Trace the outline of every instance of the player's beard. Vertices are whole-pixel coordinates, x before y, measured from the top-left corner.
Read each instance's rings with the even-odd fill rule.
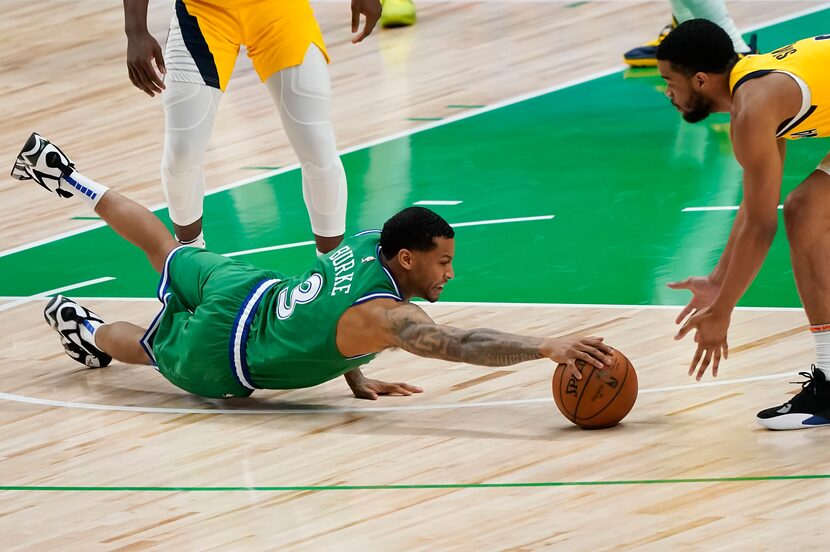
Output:
[[[712,102],[701,94],[692,91],[691,105],[689,109],[682,112],[683,119],[690,123],[696,123],[701,121],[708,117],[712,113],[713,109]]]

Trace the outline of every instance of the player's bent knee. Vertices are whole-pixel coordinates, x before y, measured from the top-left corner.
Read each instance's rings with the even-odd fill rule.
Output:
[[[174,175],[184,175],[202,166],[205,151],[197,144],[183,135],[172,134],[167,137],[164,147],[162,162],[163,168]]]
[[[783,204],[783,214],[788,235],[792,238],[804,232],[814,232],[817,226],[821,224],[827,224],[822,205],[827,201],[811,187],[802,186],[789,193]]]

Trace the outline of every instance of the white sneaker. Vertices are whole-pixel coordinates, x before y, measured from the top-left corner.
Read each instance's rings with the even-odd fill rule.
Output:
[[[44,316],[48,324],[60,334],[62,344],[68,356],[90,368],[105,367],[112,361],[112,357],[94,346],[89,340],[85,339],[80,330],[81,326],[92,321],[104,323],[102,319],[94,313],[71,300],[58,294],[45,307]]]
[[[72,197],[73,193],[61,184],[61,178],[72,173],[74,169],[74,163],[56,146],[38,134],[33,132],[18,155],[11,173],[12,177],[18,180],[33,180],[49,191],[55,193],[64,198]]]

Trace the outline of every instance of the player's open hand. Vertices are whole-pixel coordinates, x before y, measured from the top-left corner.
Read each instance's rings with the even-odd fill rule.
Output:
[[[152,97],[157,93],[160,94],[165,87],[161,76],[167,73],[161,48],[158,43],[148,31],[138,34],[128,35],[127,62],[129,77],[133,85]]]
[[[380,0],[351,0],[351,33],[358,33],[361,13],[365,19],[363,28],[360,32],[360,34],[352,39],[352,43],[358,43],[365,39],[373,30],[381,16],[382,8]]]
[[[355,397],[358,398],[372,400],[377,400],[379,396],[384,395],[411,396],[414,393],[422,393],[423,389],[419,387],[405,383],[390,383],[363,377],[360,381],[354,383],[351,388]]]
[[[728,351],[727,334],[730,321],[731,311],[706,307],[701,309],[691,316],[680,329],[675,337],[676,340],[680,340],[693,329],[697,332],[697,349],[688,372],[690,376],[694,375],[699,382],[711,363],[713,377],[717,377],[720,360],[728,358]]]
[[[581,374],[576,365],[576,360],[581,360],[600,369],[610,366],[613,362],[613,348],[603,343],[603,337],[568,337],[570,338],[549,339],[544,341],[540,349],[542,355],[560,364],[566,364],[569,375],[581,380]]]
[[[693,295],[691,300],[682,310],[675,320],[675,324],[680,324],[691,314],[698,310],[709,306],[714,302],[720,290],[720,285],[716,284],[708,277],[690,277],[680,281],[667,283],[667,286],[672,289],[679,290],[685,289],[691,291]]]

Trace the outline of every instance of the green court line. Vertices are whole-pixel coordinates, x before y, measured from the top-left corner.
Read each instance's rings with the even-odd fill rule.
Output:
[[[406,119],[406,120],[411,121],[419,121],[417,122],[426,121],[438,121],[444,119],[441,117],[411,117]]]
[[[71,217],[71,220],[101,220],[100,217],[94,216],[74,216],[76,217]]]
[[[244,170],[277,170],[281,168],[280,166],[245,166],[241,168]]]
[[[71,492],[222,492],[255,491],[276,492],[382,490],[480,489],[499,488],[539,488],[585,486],[647,485],[693,483],[725,483],[830,479],[830,474],[806,474],[802,475],[727,477],[639,480],[576,481],[535,482],[452,484],[414,484],[368,485],[294,486],[225,486],[203,487],[171,486],[56,486],[10,485],[0,486],[0,491],[48,491]]]

